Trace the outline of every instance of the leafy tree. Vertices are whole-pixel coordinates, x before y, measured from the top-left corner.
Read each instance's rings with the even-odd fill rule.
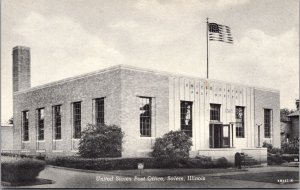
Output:
[[[288,116],[291,112],[292,114],[292,111],[286,108],[282,108],[284,109],[280,109],[280,120],[281,122],[285,122],[290,121],[289,117]]]
[[[161,138],[156,138],[156,140],[153,149],[152,156],[158,160],[167,164],[167,165],[171,165],[175,167],[179,165],[179,163],[183,163],[187,161],[189,157],[189,151],[191,150],[192,142],[189,136],[188,136],[182,131],[171,131],[167,133]]]
[[[115,125],[96,125],[88,124],[87,128],[82,132],[82,136],[79,143],[79,154],[81,157],[90,158],[94,158],[115,157],[119,157],[121,156],[122,148],[122,141],[124,133],[120,130],[122,129]]]

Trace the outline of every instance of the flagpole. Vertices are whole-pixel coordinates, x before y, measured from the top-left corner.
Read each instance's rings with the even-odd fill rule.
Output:
[[[207,16],[207,23],[206,21],[207,25],[207,29],[206,33],[207,41],[207,80],[209,77],[209,55],[208,48],[209,50],[208,46],[208,42],[209,44],[208,39],[209,24],[208,19],[209,19]]]

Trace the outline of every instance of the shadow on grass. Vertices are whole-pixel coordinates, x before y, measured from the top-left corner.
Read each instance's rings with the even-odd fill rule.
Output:
[[[33,186],[37,185],[52,184],[54,183],[54,181],[46,179],[38,178],[37,177],[35,181],[27,182],[21,182],[13,183],[2,181],[1,184],[2,186],[7,187],[25,186]]]
[[[262,182],[279,184],[298,183],[299,183],[299,172],[295,171],[279,171],[277,172],[270,172],[254,173],[244,174],[232,175],[228,175],[220,176],[221,178],[225,178],[239,180],[251,181]]]

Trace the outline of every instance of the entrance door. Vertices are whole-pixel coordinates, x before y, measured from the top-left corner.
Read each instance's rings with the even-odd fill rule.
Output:
[[[225,148],[230,147],[230,129],[229,125],[215,124],[210,124],[209,135],[210,133],[210,148]]]
[[[226,148],[230,147],[230,126],[228,125],[222,125],[222,147]]]

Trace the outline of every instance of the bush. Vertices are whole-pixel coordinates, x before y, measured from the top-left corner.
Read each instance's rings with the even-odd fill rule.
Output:
[[[120,128],[114,125],[99,125],[99,126],[88,124],[87,128],[82,132],[82,136],[79,143],[79,154],[81,157],[90,158],[95,158],[116,157],[120,157],[122,152],[122,143],[123,135],[124,135]]]
[[[219,157],[216,161],[216,167],[219,168],[225,168],[231,166],[231,165],[226,158],[222,157],[220,159]]]
[[[283,153],[288,154],[299,154],[299,138],[295,138],[293,139],[287,143],[288,142],[282,143],[281,148]]]
[[[212,158],[208,156],[200,155],[198,155],[194,158],[200,160],[204,162],[211,162],[212,160]]]
[[[13,183],[14,184],[30,182],[35,181],[35,180],[41,170],[42,171],[45,167],[45,162],[37,160],[29,159],[22,159],[18,160],[15,160],[1,163],[1,180],[7,182]]]
[[[282,152],[283,151],[279,148],[273,147],[273,145],[269,143],[265,142],[264,142],[262,146],[262,147],[266,147],[267,148],[267,152],[273,154],[281,154]]]
[[[285,162],[281,155],[277,154],[272,154],[268,153],[267,160],[268,165],[279,165]]]
[[[95,170],[120,170],[137,169],[138,162],[139,163],[144,163],[144,168],[153,168],[153,158],[98,158],[94,159],[90,158],[84,158],[72,156],[68,156],[70,157],[59,157],[46,159],[47,164],[52,165],[64,167],[74,168],[78,169]]]
[[[183,164],[185,164],[189,157],[189,152],[191,148],[192,144],[190,137],[189,137],[182,131],[171,131],[167,133],[161,138],[156,138],[156,140],[153,149],[152,155],[155,159],[160,161],[169,166],[170,167],[178,167]]]
[[[94,170],[98,171],[105,170],[122,170],[137,169],[138,163],[144,163],[144,169],[159,168],[175,168],[173,167],[180,168],[178,167],[185,168],[222,168],[230,166],[230,164],[226,165],[224,162],[224,158],[216,161],[206,160],[204,161],[200,159],[193,158],[189,158],[188,160],[180,162],[180,164],[176,165],[170,163],[165,161],[161,161],[154,158],[99,158],[95,159],[89,158],[84,158],[71,156],[69,157],[65,157],[47,158],[46,160],[47,164],[52,165],[79,169]]]

